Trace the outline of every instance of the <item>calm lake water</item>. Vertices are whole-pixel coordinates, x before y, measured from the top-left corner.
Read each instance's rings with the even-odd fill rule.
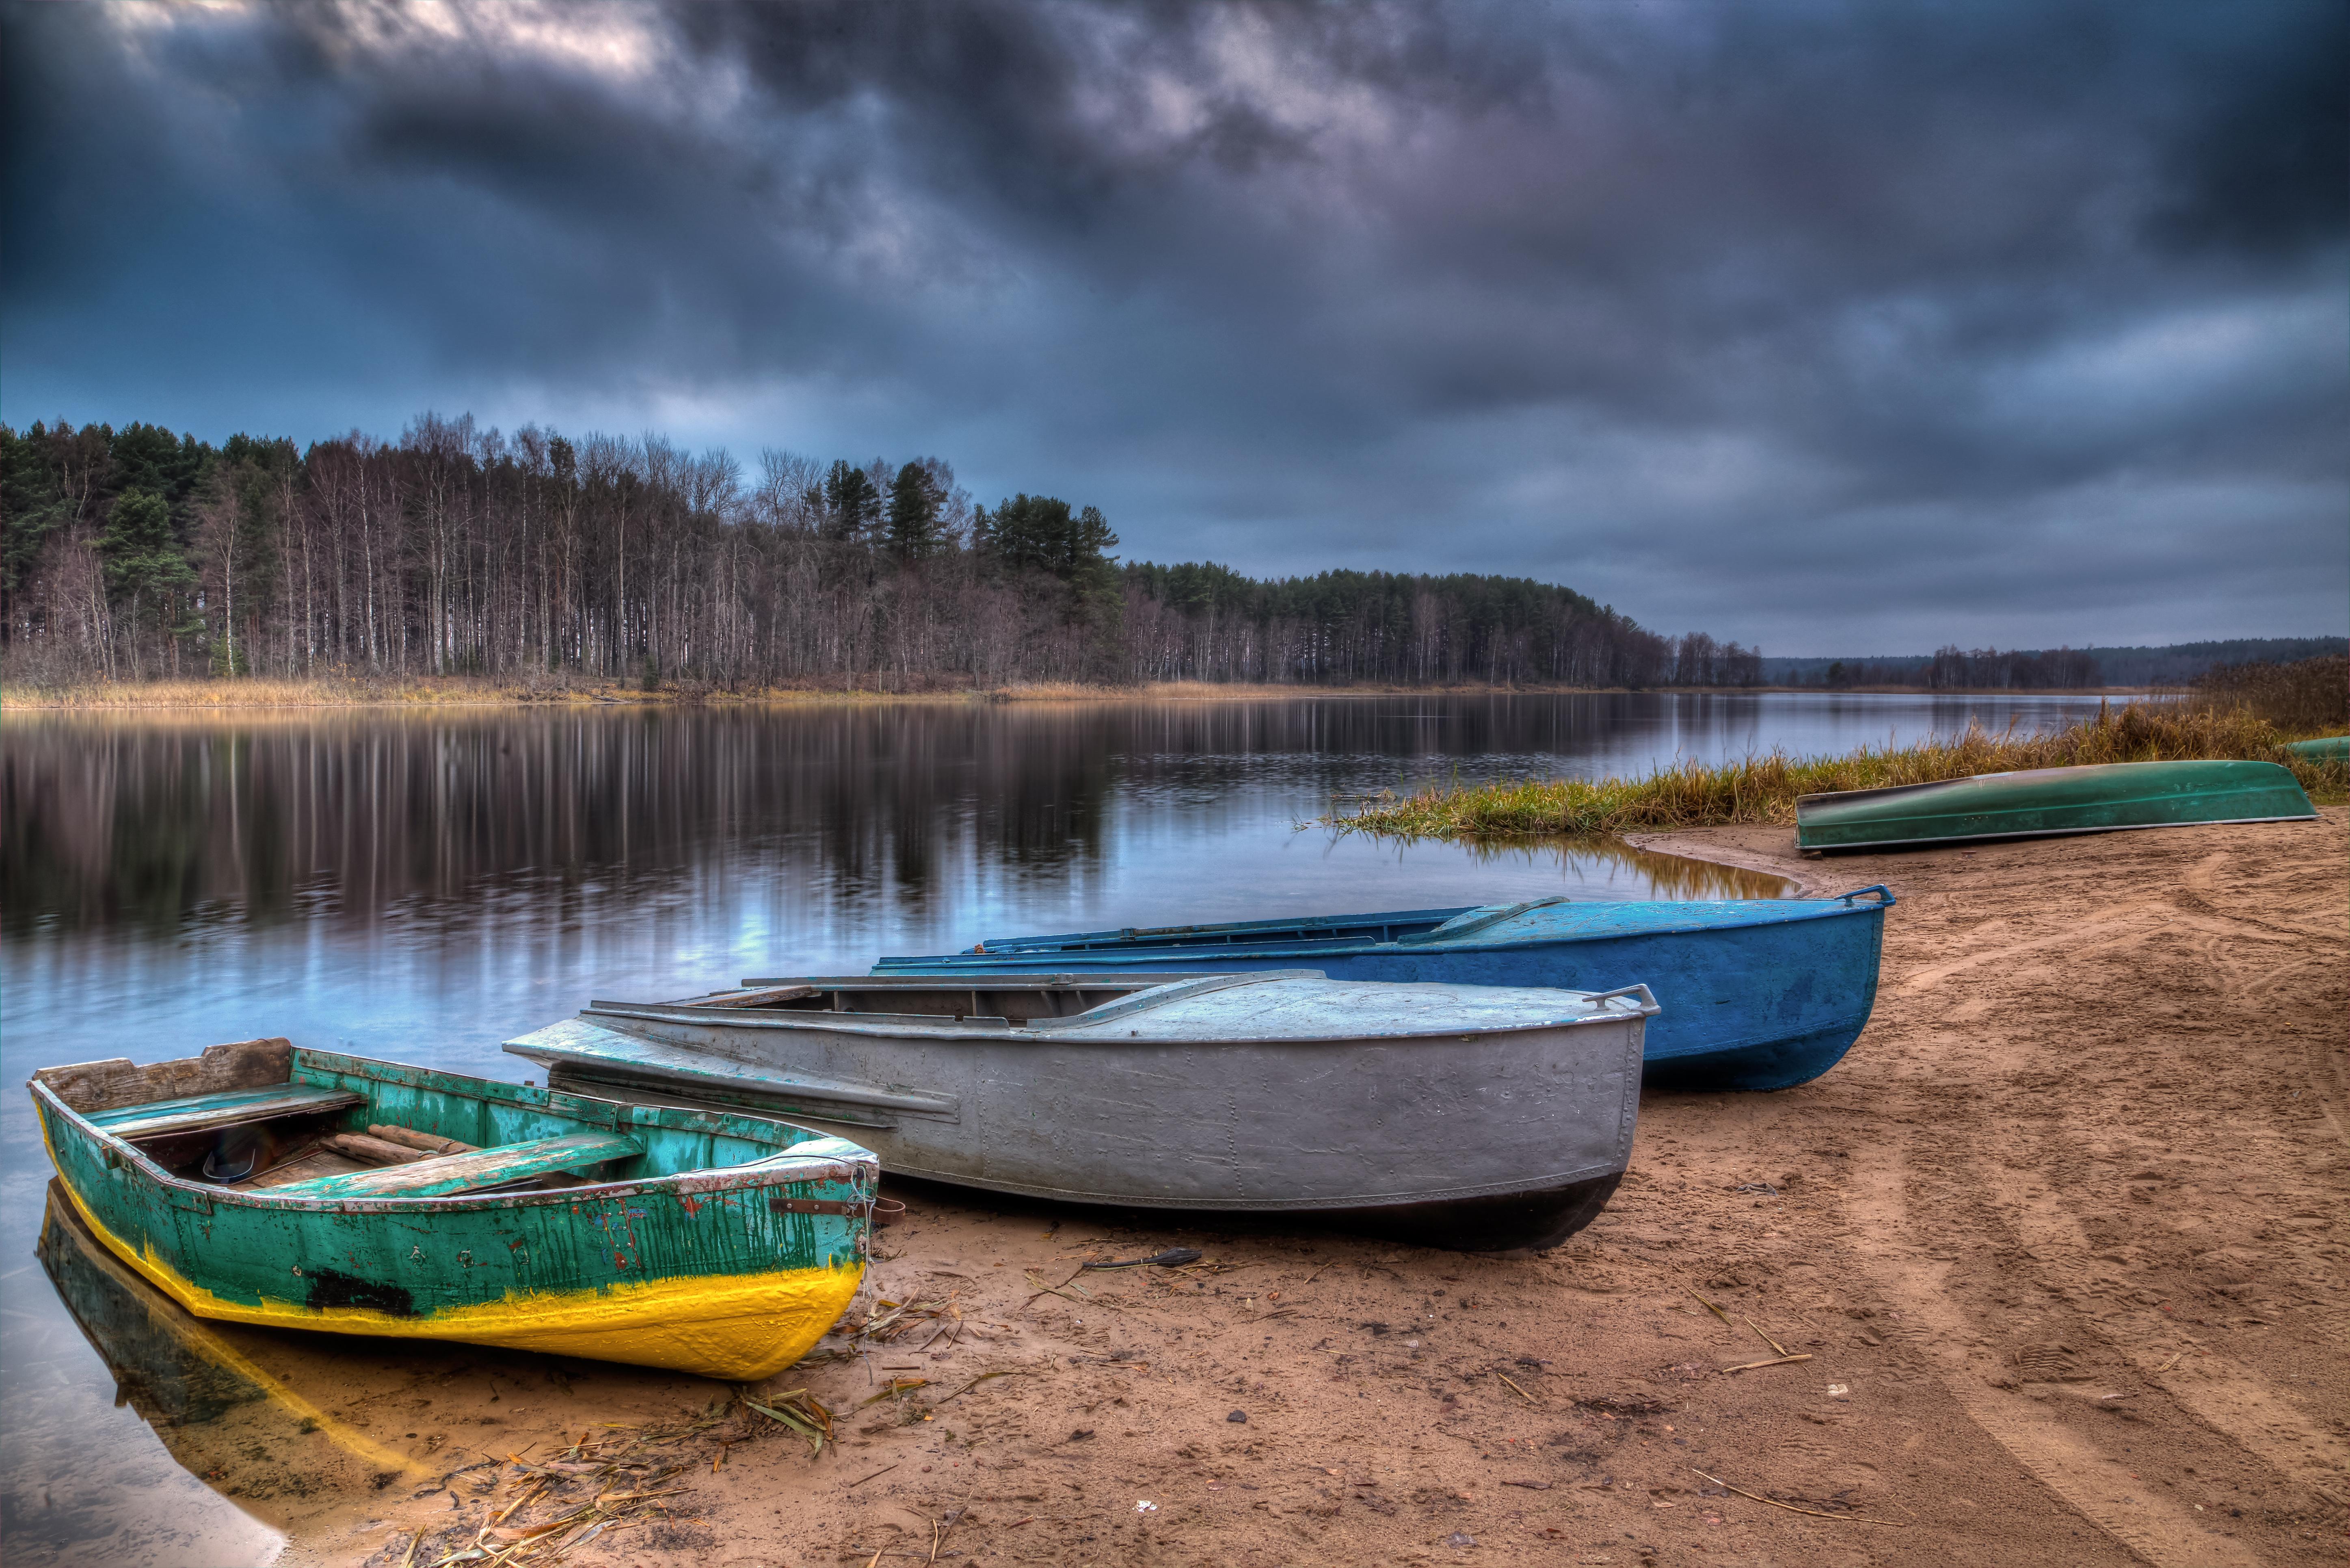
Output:
[[[11,718],[0,731],[0,1533],[12,1562],[269,1562],[283,1538],[181,1466],[113,1378],[33,1254],[49,1170],[21,1083],[37,1065],[120,1055],[150,1062],[258,1034],[494,1075],[525,1075],[497,1043],[606,995],[652,1000],[703,991],[753,973],[860,973],[879,953],[933,951],[1020,931],[1501,901],[1559,893],[1592,898],[1773,897],[1776,881],[1617,848],[1398,846],[1305,827],[1333,796],[1452,778],[1637,773],[1677,758],[1829,752],[1982,724],[2038,729],[2095,711],[2095,699],[1771,696],[1388,697],[1232,702],[290,713],[237,717]]]

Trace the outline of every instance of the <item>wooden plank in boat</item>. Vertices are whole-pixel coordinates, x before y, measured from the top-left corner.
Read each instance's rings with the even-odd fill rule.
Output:
[[[728,1008],[749,1008],[771,1006],[791,1001],[801,1000],[816,994],[818,988],[804,984],[792,984],[784,986],[716,993],[700,1000],[700,1005]]]
[[[403,1165],[274,1187],[275,1195],[312,1199],[426,1197],[503,1185],[559,1171],[578,1169],[643,1154],[640,1144],[614,1134],[584,1133],[484,1149],[474,1153],[426,1158]]]
[[[207,1130],[296,1114],[321,1114],[343,1110],[365,1104],[364,1096],[353,1092],[331,1090],[307,1084],[278,1083],[263,1088],[244,1089],[125,1106],[89,1113],[87,1119],[104,1131],[129,1140]]]
[[[357,1173],[376,1168],[322,1146],[312,1147],[265,1170],[228,1185],[237,1190],[262,1190],[336,1175]]]

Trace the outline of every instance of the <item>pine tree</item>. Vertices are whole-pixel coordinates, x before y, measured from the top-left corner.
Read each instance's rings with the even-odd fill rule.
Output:
[[[889,495],[886,542],[890,551],[901,559],[917,559],[930,555],[938,545],[937,530],[941,500],[930,474],[919,463],[909,462],[897,470]]]
[[[1108,567],[1107,551],[1119,542],[1097,507],[1088,506],[1074,515],[1069,504],[1058,498],[1021,494],[1000,504],[993,513],[983,515],[978,542],[998,562],[1008,568],[1042,570],[1067,581],[1094,576]]]
[[[117,602],[129,601],[129,624],[132,631],[134,670],[137,674],[136,639],[142,623],[151,618],[160,623],[168,636],[182,631],[170,616],[177,596],[193,587],[197,578],[173,533],[169,508],[163,497],[149,490],[131,490],[118,498],[98,544],[109,593]]]
[[[881,497],[868,472],[844,460],[833,462],[824,483],[827,531],[830,537],[846,541],[860,540],[868,535],[881,515]]]
[[[70,512],[46,450],[48,441],[46,427],[36,422],[23,436],[0,424],[0,524],[5,524],[5,576],[0,576],[0,591],[12,596],[24,585],[50,533],[70,517]]]

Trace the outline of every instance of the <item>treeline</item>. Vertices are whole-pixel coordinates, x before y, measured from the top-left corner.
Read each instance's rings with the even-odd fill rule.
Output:
[[[2345,640],[2337,636],[2325,638],[2246,639],[2192,642],[2157,647],[2124,646],[2002,651],[1993,649],[1967,651],[1949,645],[1936,654],[1873,658],[1772,658],[1762,660],[1763,680],[1767,684],[1835,688],[1887,686],[1929,688],[1972,684],[1999,689],[2158,686],[2187,684],[2216,668],[2231,664],[2287,663],[2341,653]]]
[[[1131,680],[1152,680],[1446,683],[1464,681],[1641,687],[1664,683],[1675,678],[1675,644],[1571,589],[1522,578],[1331,571],[1315,576],[1260,581],[1211,564],[1166,566],[1142,563],[1124,568],[1126,662]]]
[[[827,462],[769,449],[751,471],[722,450],[691,454],[660,439],[497,431],[425,414],[390,443],[358,433],[310,445],[239,435],[216,447],[147,424],[0,426],[0,637],[11,679],[571,673],[736,687],[777,684],[994,685],[1043,680],[1527,682],[1599,686],[1748,683],[1761,654],[1699,634],[1674,642],[1569,589],[1520,578],[1346,572],[1262,582],[1213,565],[1119,565],[1112,526],[1097,508],[1027,493],[978,505],[941,459]]]
[[[2263,660],[2217,666],[2203,672],[2192,683],[2193,697],[2200,705],[2222,711],[2243,708],[2286,732],[2307,734],[2340,732],[2350,721],[2350,656],[2335,651],[2288,663]]]
[[[2342,655],[2345,639],[2338,637],[2247,639],[2199,641],[2156,647],[2092,647],[2086,650],[2101,666],[2106,685],[2173,685],[2189,682],[2220,666],[2256,663],[2289,664],[2321,657]]]
[[[1887,687],[1907,687],[1930,691],[2035,690],[2077,690],[2101,687],[2106,680],[2097,659],[2085,651],[2064,648],[2050,650],[1963,649],[1948,644],[1928,658],[1890,662],[1831,660],[1823,670],[1788,672],[1783,680],[1790,685],[1815,685],[1830,690]]]

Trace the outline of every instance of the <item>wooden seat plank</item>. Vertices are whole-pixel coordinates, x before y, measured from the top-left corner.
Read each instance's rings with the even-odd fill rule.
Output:
[[[285,1116],[337,1112],[366,1104],[363,1095],[304,1084],[281,1083],[259,1088],[241,1089],[86,1113],[89,1123],[125,1140],[200,1131]]]
[[[377,1168],[340,1154],[322,1145],[315,1145],[277,1164],[228,1186],[237,1190],[262,1190],[335,1175],[353,1173]]]
[[[328,1199],[433,1196],[497,1186],[556,1172],[580,1169],[608,1161],[634,1158],[644,1152],[639,1143],[614,1134],[588,1132],[486,1148],[472,1153],[430,1158],[398,1166],[286,1184],[269,1189],[272,1196]]]

